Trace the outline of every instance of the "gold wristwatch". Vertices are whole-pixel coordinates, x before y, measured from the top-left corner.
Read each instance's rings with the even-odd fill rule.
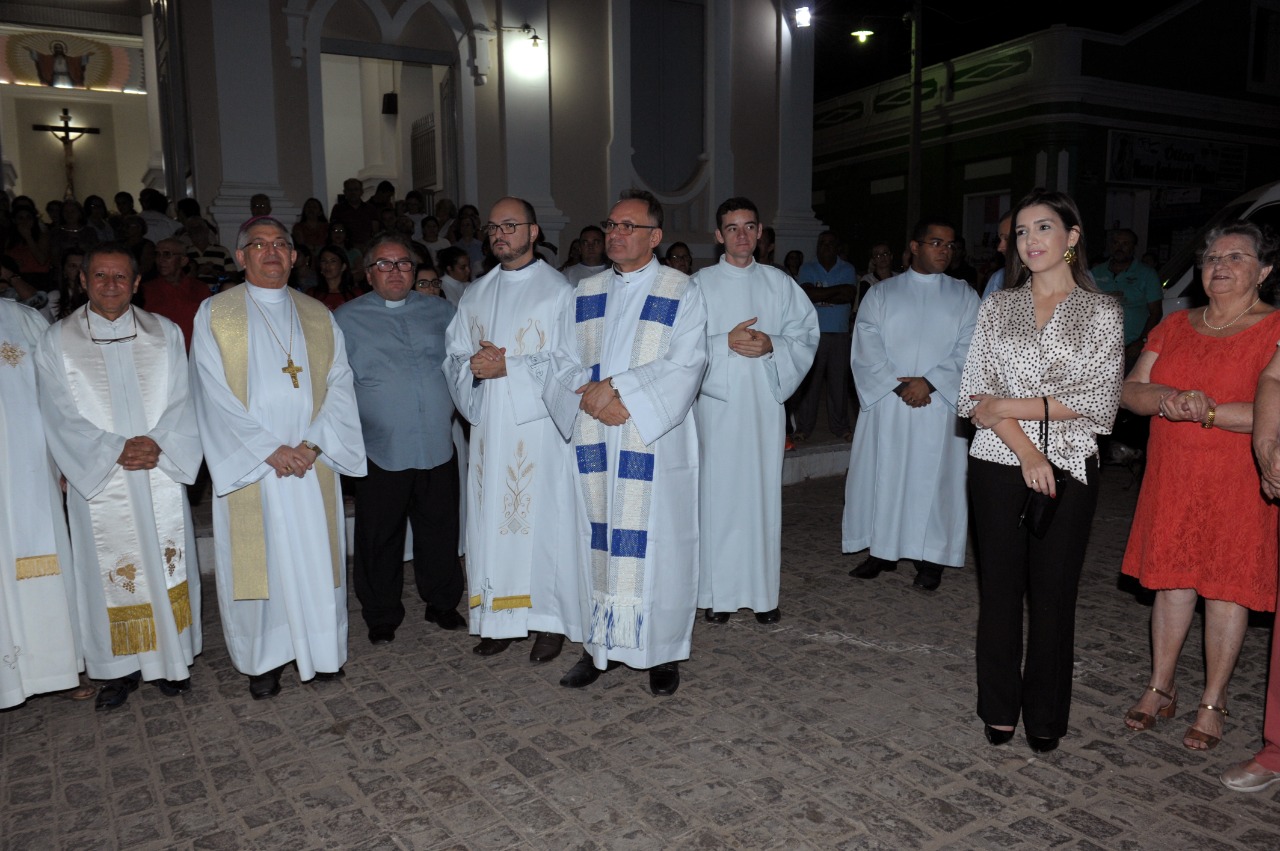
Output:
[[[313,451],[318,458],[322,453],[323,455],[321,448],[315,444],[306,440],[301,441],[303,446]]]

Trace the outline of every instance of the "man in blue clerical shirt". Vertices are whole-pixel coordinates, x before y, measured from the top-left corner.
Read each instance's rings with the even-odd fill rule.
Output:
[[[465,585],[458,557],[458,472],[451,435],[452,399],[439,365],[445,360],[445,331],[456,310],[446,300],[413,292],[415,262],[410,244],[399,233],[376,236],[365,253],[365,273],[373,291],[345,304],[334,315],[345,337],[368,459],[368,477],[359,482],[355,495],[354,586],[373,645],[390,643],[405,614],[402,597],[406,520],[412,526],[414,575],[418,593],[426,605],[425,619],[448,631],[465,625],[456,608]]]

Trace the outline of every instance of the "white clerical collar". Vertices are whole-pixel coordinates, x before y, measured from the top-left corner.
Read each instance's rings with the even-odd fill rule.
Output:
[[[650,261],[641,268],[628,272],[623,272],[614,267],[614,273],[615,279],[619,280],[623,285],[629,285],[635,282],[643,280],[650,280],[656,273],[658,264],[656,255],[651,255]]]
[[[754,257],[746,267],[740,267],[730,262],[727,254],[721,256],[719,264],[722,269],[732,274],[744,275],[752,272],[756,264]]]
[[[406,298],[397,301],[387,300],[384,299],[385,306],[390,309],[397,309],[405,306],[408,300],[406,295]]]
[[[113,333],[125,328],[126,333],[132,333],[132,329],[136,329],[136,315],[132,306],[114,320],[110,320],[95,311],[86,304],[85,308],[89,321],[89,327],[96,332],[101,331],[113,332],[112,337],[121,335]]]
[[[288,290],[287,286],[276,288],[260,287],[246,281],[246,285],[251,296],[260,303],[280,303],[289,298]]]

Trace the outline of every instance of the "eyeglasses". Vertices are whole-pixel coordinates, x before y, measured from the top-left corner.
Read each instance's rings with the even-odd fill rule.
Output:
[[[284,239],[277,239],[269,242],[259,239],[248,243],[243,247],[258,252],[265,251],[268,247],[280,251],[290,250],[292,246],[290,242]]]
[[[601,222],[601,229],[606,233],[610,233],[617,229],[620,234],[624,236],[630,236],[637,229],[657,229],[656,225],[647,225],[637,224],[630,222],[616,222],[612,220],[605,220]]]
[[[403,272],[410,272],[416,265],[415,261],[405,258],[406,259],[392,260],[384,258],[367,265],[365,269],[371,269],[375,268],[381,272],[389,272],[393,269],[398,269]]]
[[[500,230],[503,234],[510,235],[515,233],[517,227],[521,226],[535,224],[531,222],[505,222],[501,223],[489,223],[481,227],[480,230],[490,237]]]
[[[86,322],[86,326],[91,340],[94,344],[102,346],[118,343],[130,342],[136,339],[138,335],[136,321],[136,313],[134,313],[134,308],[130,305],[130,311],[133,321],[135,330],[133,334],[121,337],[103,339],[94,337],[89,318],[89,310],[85,310]]]
[[[415,282],[415,286],[422,288],[440,287],[440,278],[434,278],[432,279],[420,279]]]
[[[935,238],[936,239],[924,240],[923,244],[931,247],[934,249],[945,248],[949,251],[954,251],[957,247],[957,242],[948,242]]]
[[[1203,267],[1208,268],[1224,263],[1230,266],[1238,266],[1254,259],[1258,259],[1257,256],[1240,252],[1234,252],[1226,254],[1203,255],[1202,262]]]

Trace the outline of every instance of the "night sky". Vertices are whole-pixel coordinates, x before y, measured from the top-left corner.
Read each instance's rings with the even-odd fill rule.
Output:
[[[1085,11],[1084,4],[1020,3],[1015,5],[967,0],[923,5],[923,58],[925,67],[1060,24],[1120,34],[1140,25],[1177,3],[1140,0],[1108,4],[1105,15]],[[901,20],[912,4],[903,0],[814,0],[813,6],[816,50],[815,98],[817,102],[909,72],[910,28]],[[863,22],[877,33],[862,45],[848,34]]]

